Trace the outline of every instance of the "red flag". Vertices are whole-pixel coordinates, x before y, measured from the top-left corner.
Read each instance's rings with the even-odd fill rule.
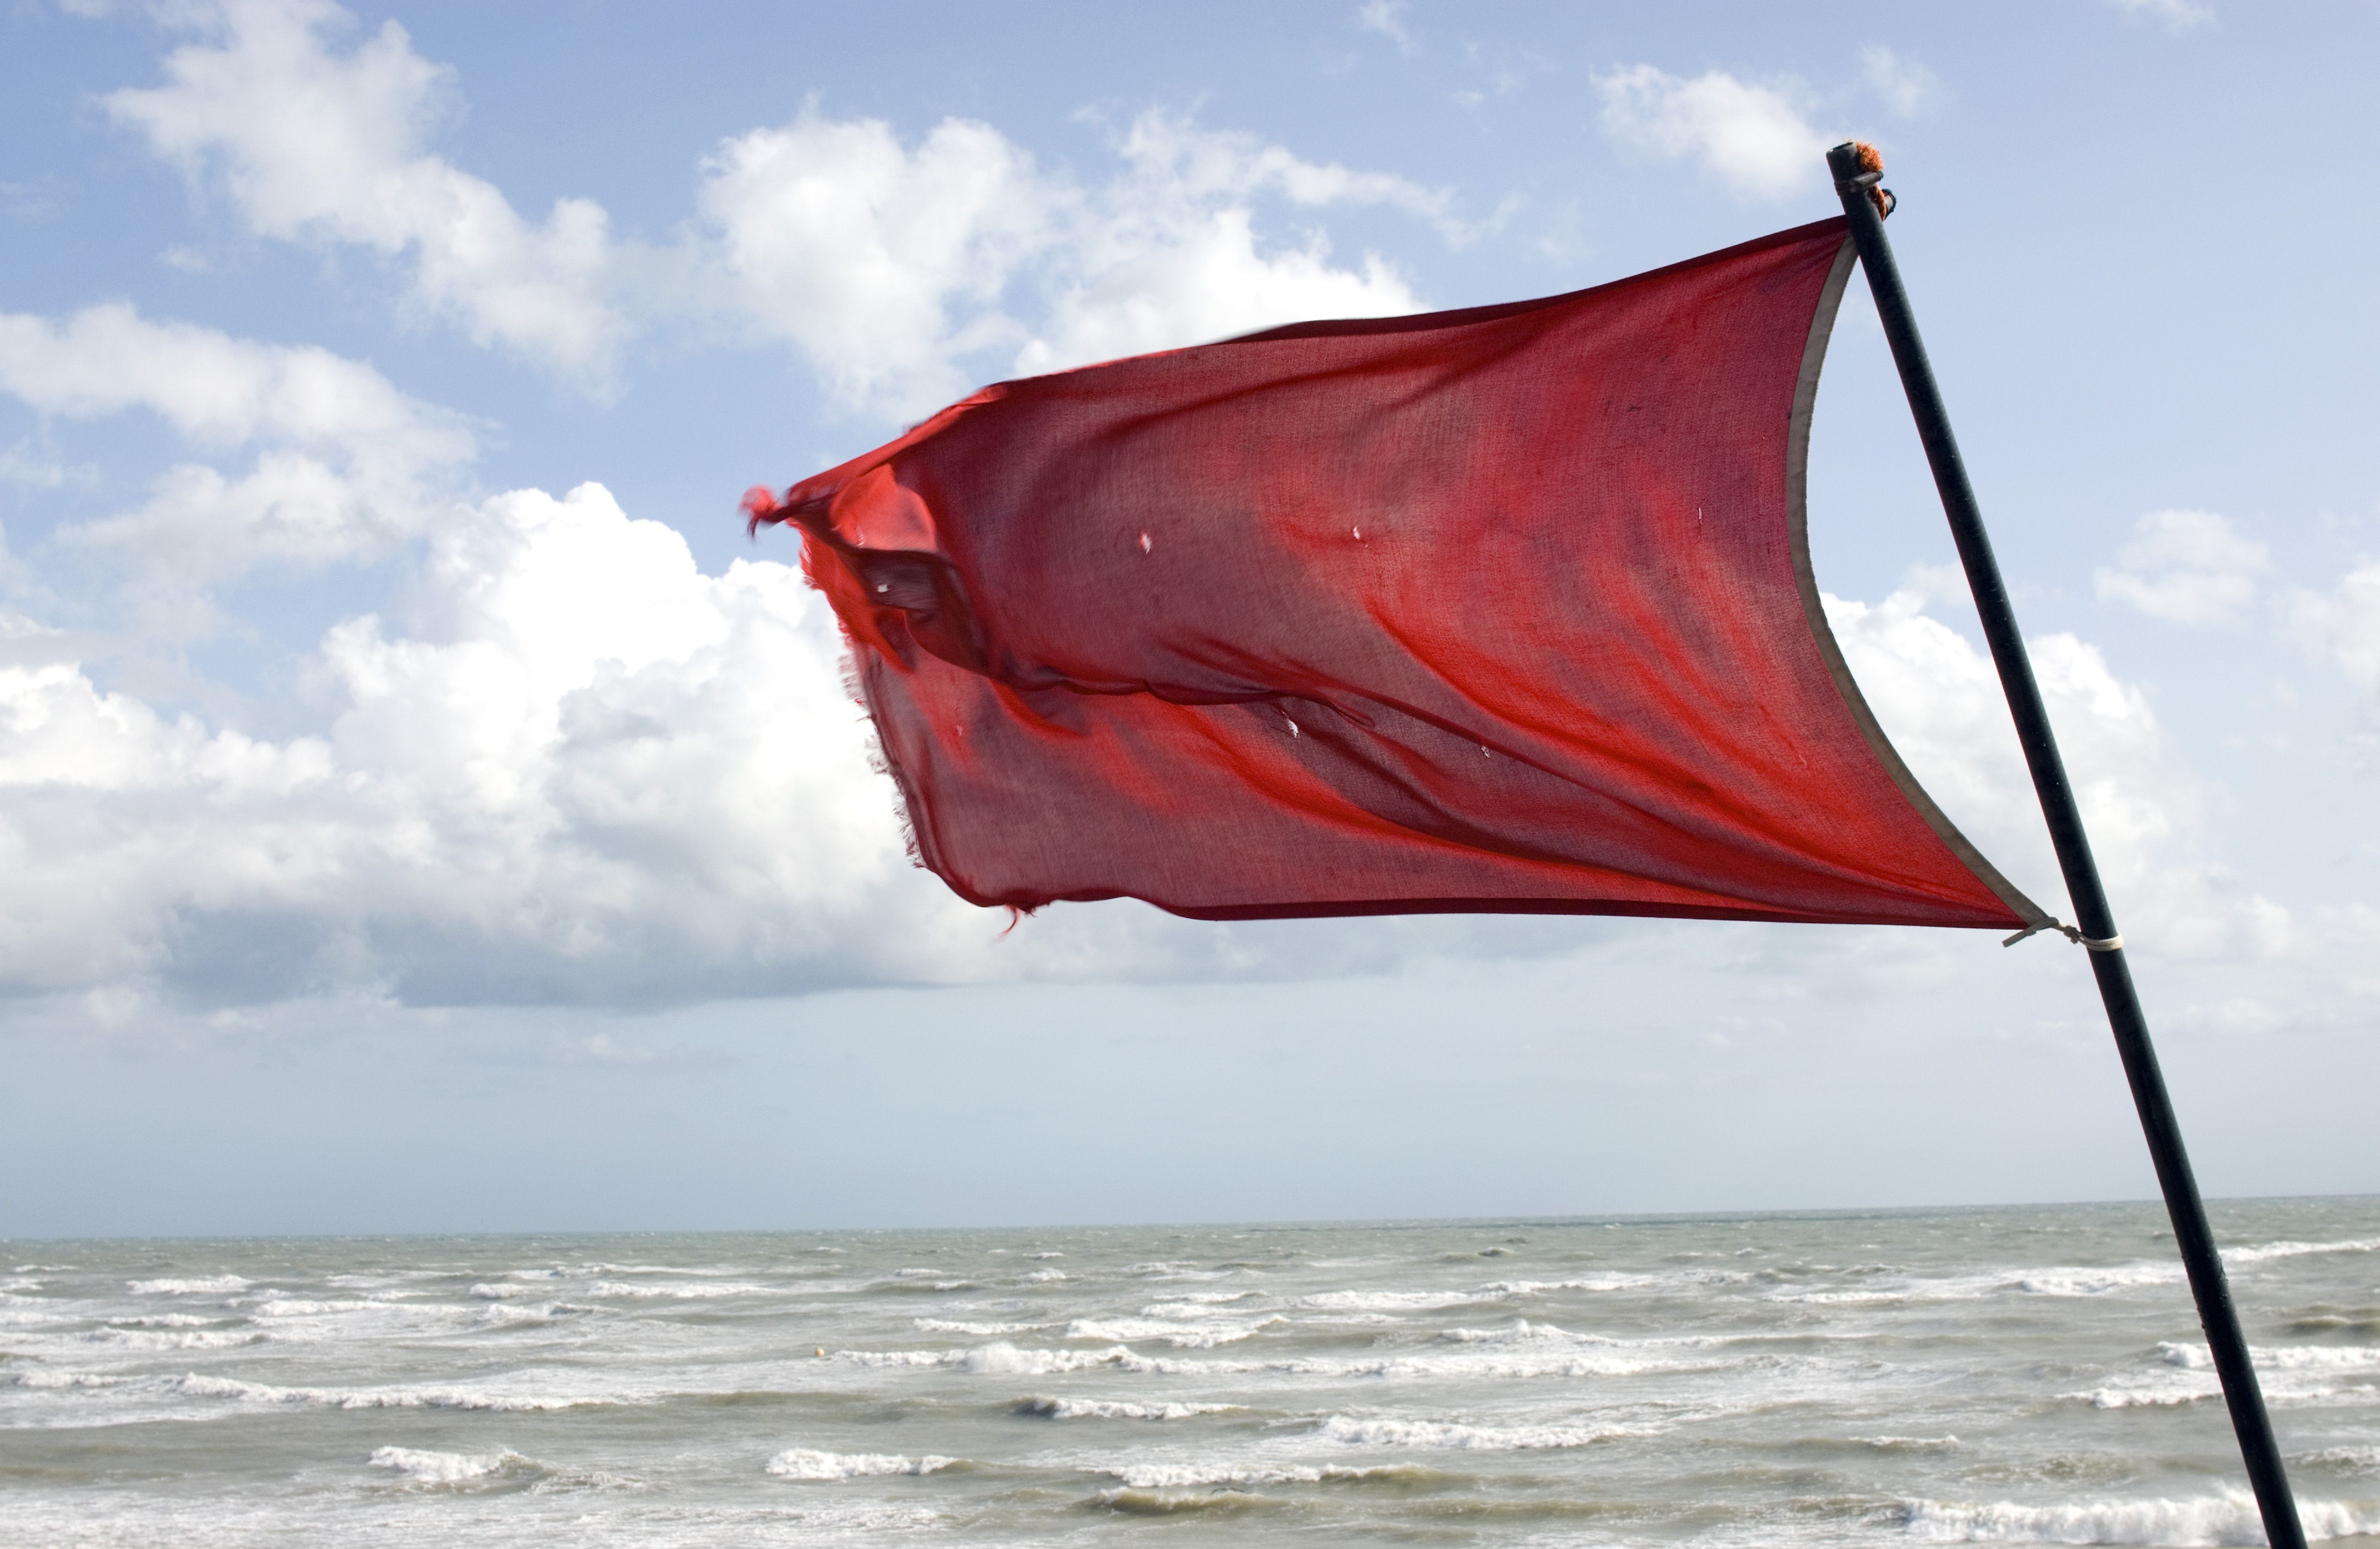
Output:
[[[1912,780],[1864,707],[1821,613],[1803,540],[1803,467],[1815,380],[1852,252],[1838,218],[1597,288],[1541,300],[1406,318],[1315,323],[989,387],[883,447],[752,505],[754,519],[800,525],[807,567],[850,636],[856,684],[905,802],[918,858],[971,902],[1018,906],[1130,896],[1207,920],[1468,910],[2013,927],[2044,918],[1951,826]]]

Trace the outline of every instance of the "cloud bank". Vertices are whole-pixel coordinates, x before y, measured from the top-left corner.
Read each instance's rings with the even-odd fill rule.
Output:
[[[906,864],[889,781],[873,773],[827,611],[787,565],[750,560],[705,576],[673,529],[624,512],[602,487],[491,491],[474,482],[486,429],[409,395],[370,365],[313,347],[248,340],[107,302],[55,318],[0,313],[0,390],[55,420],[153,416],[185,454],[134,507],[63,529],[56,551],[100,566],[150,642],[203,635],[222,589],[254,573],[383,565],[394,601],[339,619],[289,664],[308,728],[270,736],[110,685],[105,656],[28,611],[0,614],[0,996],[150,995],[215,1006],[350,995],[416,1004],[663,1004],[865,985],[1066,977],[1305,975],[1389,965],[1411,949],[1543,950],[1621,926],[1370,922],[1245,929],[1196,926],[1130,905],[1054,909],[1009,934]],[[616,388],[649,334],[762,340],[791,352],[846,413],[892,420],[933,408],[988,373],[1038,371],[1310,317],[1411,311],[1422,298],[1385,258],[1340,259],[1319,228],[1269,239],[1268,220],[1355,208],[1392,211],[1458,248],[1486,233],[1449,192],[1150,110],[1112,131],[1106,175],[1045,164],[990,124],[948,117],[917,135],[808,105],[787,122],[726,139],[692,173],[689,220],[663,245],[620,238],[599,204],[565,199],[539,221],[429,149],[455,86],[394,23],[352,42],[346,15],[320,0],[241,1],[174,11],[195,34],[167,55],[162,83],[105,97],[105,113],[268,239],[379,254],[414,311],[598,394]],[[2138,686],[2075,635],[2050,635],[2035,658],[2112,880],[2146,900],[2143,935],[2215,961],[2297,950],[2326,926],[2240,889],[2212,855],[2213,791],[2181,766]],[[1993,856],[2053,908],[2056,878],[1989,662],[1913,592],[1828,604],[1856,674],[1923,781]],[[1737,199],[1773,200],[1815,181],[1824,142],[1801,88],[1635,65],[1597,78],[1605,131],[1645,155],[1693,165]],[[2219,515],[2153,513],[2097,580],[2101,597],[2181,623],[2247,620],[2268,557]],[[2367,564],[2290,614],[2299,640],[2365,684],[2380,684],[2380,568]],[[1888,51],[1869,51],[1870,82],[1904,112],[1922,107],[1931,78]],[[1390,42],[1397,6],[1366,9]]]

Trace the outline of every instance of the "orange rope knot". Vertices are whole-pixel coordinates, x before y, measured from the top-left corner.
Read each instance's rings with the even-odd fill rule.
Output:
[[[1884,167],[1883,159],[1879,149],[1870,142],[1855,141],[1854,146],[1861,173],[1880,177]],[[1897,200],[1890,190],[1874,185],[1868,191],[1871,200],[1876,204],[1880,219],[1888,218],[1897,205]]]

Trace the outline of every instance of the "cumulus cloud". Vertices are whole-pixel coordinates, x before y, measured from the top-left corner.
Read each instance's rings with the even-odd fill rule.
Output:
[[[613,296],[624,260],[601,206],[581,198],[558,200],[541,224],[525,219],[493,186],[424,151],[426,138],[454,103],[453,72],[415,54],[406,30],[393,20],[344,53],[329,38],[353,20],[329,0],[206,0],[168,13],[204,36],[167,55],[162,86],[117,91],[101,100],[110,116],[142,134],[153,151],[228,194],[252,230],[278,239],[358,244],[411,261],[415,296],[429,310],[458,320],[477,342],[501,345],[601,390],[611,384],[617,351],[633,324]]]
[[[816,598],[785,565],[745,563],[706,578],[673,528],[628,519],[599,486],[560,498],[522,490],[475,506],[435,536],[412,587],[408,623],[366,614],[332,628],[308,664],[311,697],[334,707],[322,732],[276,743],[159,714],[63,660],[0,666],[0,845],[7,853],[0,930],[0,984],[19,994],[131,981],[205,998],[256,999],[358,986],[414,1000],[688,998],[857,978],[918,979],[965,972],[990,935],[970,910],[910,881],[897,826],[837,673],[837,642]]]
[[[1764,86],[1716,69],[1686,79],[1647,63],[1605,72],[1595,79],[1604,131],[1617,142],[1664,160],[1691,161],[1741,200],[1775,200],[1809,186],[1817,179],[1830,139],[1813,129],[1804,117],[1803,93],[1791,83]]]
[[[787,127],[755,131],[730,141],[708,164],[699,203],[743,317],[797,348],[845,406],[908,418],[948,401],[982,372],[1034,373],[1317,316],[1376,315],[1417,309],[1420,302],[1403,278],[1376,255],[1352,268],[1334,263],[1322,234],[1285,247],[1260,239],[1257,200],[1317,211],[1333,205],[1386,205],[1432,224],[1451,244],[1469,241],[1478,230],[1454,212],[1450,195],[1397,177],[1309,162],[1249,135],[1208,129],[1159,110],[1136,116],[1116,146],[1124,168],[1104,185],[1087,186],[1063,170],[1047,170],[989,125],[948,119],[909,148],[882,122],[830,120],[810,108]]]
[[[1859,59],[1868,84],[1899,116],[1912,116],[1924,110],[1938,92],[1938,82],[1932,71],[1920,63],[1885,45],[1869,45],[1859,50]]]
[[[474,433],[462,418],[407,396],[372,368],[317,347],[266,345],[186,323],[147,320],[127,304],[91,307],[61,321],[0,312],[0,389],[48,418],[90,418],[140,409],[156,415],[188,442],[213,453],[259,448],[249,470],[231,474],[200,461],[176,464],[155,480],[146,502],[132,510],[61,529],[63,545],[99,555],[152,607],[202,614],[204,590],[267,563],[299,569],[384,558],[431,525],[452,498],[455,476],[477,455]]]
[[[1108,355],[1170,346],[1315,315],[1378,315],[1418,307],[1408,283],[1377,255],[1341,264],[1318,229],[1283,243],[1264,236],[1258,207],[1389,206],[1427,223],[1458,247],[1482,230],[1455,212],[1451,195],[1399,177],[1303,160],[1284,148],[1153,110],[1135,118],[1115,145],[1123,168],[1104,182],[1046,167],[988,124],[948,118],[910,145],[880,120],[831,118],[809,105],[791,124],[731,137],[702,165],[696,227],[663,248],[615,238],[602,206],[582,198],[559,200],[541,224],[524,218],[495,187],[429,152],[426,142],[457,94],[452,70],[421,57],[394,21],[343,52],[333,41],[352,20],[328,0],[222,0],[176,12],[206,35],[168,55],[164,85],[110,93],[104,108],[203,185],[222,188],[252,231],[280,240],[361,245],[407,267],[417,305],[601,395],[615,385],[620,349],[640,332],[705,317],[728,335],[791,345],[844,408],[888,418],[914,418],[990,372],[1049,369]]]
[[[1070,191],[1043,179],[1026,154],[989,125],[947,119],[911,151],[880,120],[832,121],[808,108],[790,127],[755,131],[729,140],[707,164],[699,202],[740,311],[759,327],[799,348],[839,401],[896,413],[949,398],[965,385],[957,363],[985,348],[1020,345],[1024,331],[1001,308],[1012,274],[1050,244]]]
[[[2269,551],[2263,543],[2241,536],[2226,518],[2216,513],[2193,510],[2165,510],[2145,514],[2135,525],[2133,538],[2119,552],[2119,566],[2095,569],[2094,589],[2102,599],[2119,601],[2156,618],[2192,625],[2234,622],[2255,597],[2258,575],[2269,568]]]
[[[2097,648],[2067,633],[2033,639],[2028,647],[2099,863],[2126,926],[2150,950],[2220,959],[2281,952],[2291,940],[2291,918],[2286,908],[2243,888],[2213,852],[2212,809],[2218,793],[2190,770],[2161,730],[2143,690],[2119,679]],[[2046,909],[2067,915],[2063,886],[1996,672],[1986,654],[1925,611],[1920,593],[1903,589],[1875,605],[1827,597],[1827,614],[1865,698],[1920,781],[1978,847]]]

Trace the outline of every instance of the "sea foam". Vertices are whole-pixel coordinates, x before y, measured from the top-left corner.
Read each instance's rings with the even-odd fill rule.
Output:
[[[1222,1403],[1174,1402],[1151,1403],[1038,1397],[1020,1400],[1014,1408],[1014,1413],[1054,1420],[1099,1419],[1143,1421],[1171,1421],[1240,1410],[1245,1406]]]
[[[838,1481],[860,1477],[929,1474],[953,1466],[958,1459],[933,1454],[915,1458],[884,1454],[842,1454],[814,1449],[791,1449],[773,1456],[765,1466],[765,1471],[778,1477],[805,1482]]]
[[[128,1290],[136,1295],[160,1295],[229,1294],[247,1289],[253,1282],[236,1275],[225,1274],[211,1277],[165,1277],[128,1282]]]
[[[1323,1422],[1316,1433],[1323,1440],[1352,1446],[1504,1451],[1571,1448],[1616,1438],[1650,1433],[1630,1427],[1566,1425],[1485,1426],[1456,1422],[1332,1415]]]
[[[2181,1546],[2260,1544],[2265,1541],[2253,1497],[2244,1491],[2228,1490],[2214,1495],[2179,1498],[2157,1497],[2040,1506],[2004,1502],[1974,1505],[1920,1500],[1905,1503],[1900,1516],[1912,1538],[1934,1543],[2035,1543],[2085,1544]],[[2299,1512],[2308,1538],[2317,1541],[2380,1531],[2380,1506],[2301,1500]]]
[[[370,1466],[396,1471],[410,1482],[430,1485],[456,1485],[496,1474],[541,1470],[541,1465],[510,1450],[483,1454],[468,1454],[393,1446],[377,1447],[367,1459]]]

